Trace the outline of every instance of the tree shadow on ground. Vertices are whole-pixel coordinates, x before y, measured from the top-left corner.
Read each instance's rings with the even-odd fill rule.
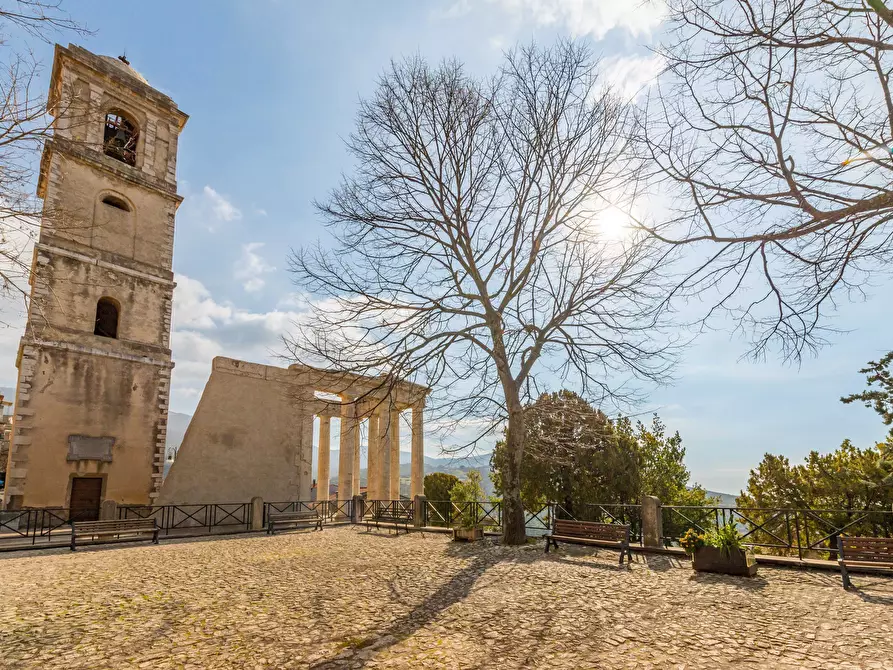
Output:
[[[623,563],[619,563],[619,553],[616,549],[591,547],[585,548],[574,547],[569,550],[563,547],[560,554],[558,549],[552,549],[549,553],[539,552],[535,560],[546,560],[602,570],[619,571],[628,571],[631,565],[625,557]],[[576,559],[608,558],[609,563],[602,562],[596,563],[578,561]]]
[[[706,584],[714,584],[730,586],[747,591],[758,591],[763,589],[768,586],[768,582],[765,578],[758,575],[753,577],[703,572],[695,572],[689,577],[690,581]]]
[[[376,639],[355,639],[349,646],[349,652],[343,651],[332,657],[318,661],[310,666],[313,670],[321,670],[332,667],[342,667],[348,660],[350,668],[362,668],[378,653],[398,644],[437,619],[441,613],[467,597],[478,580],[488,570],[500,562],[516,560],[518,556],[494,551],[494,543],[486,546],[455,545],[451,542],[446,549],[448,555],[472,558],[470,562],[452,575],[449,579],[409,612],[392,622],[385,630],[375,632]]]
[[[594,570],[605,570],[613,572],[628,572],[631,566],[625,562],[622,566],[618,563],[613,563],[607,564],[602,562],[596,563],[588,561],[585,562],[577,560],[573,560],[573,558],[594,558],[595,556],[556,556],[551,554],[536,560],[548,560],[554,562],[580,567],[588,568]]]
[[[893,594],[889,594],[877,595],[864,592],[861,588],[851,587],[849,590],[857,595],[862,600],[869,603],[889,606],[893,605]]]
[[[649,569],[656,572],[665,572],[674,569],[678,569],[686,567],[685,563],[687,563],[689,559],[680,559],[680,557],[672,555],[664,555],[660,554],[654,555],[640,554],[636,557],[641,559],[642,563]]]
[[[853,582],[847,592],[857,595],[860,599],[868,603],[890,606],[893,605],[893,579],[887,578],[876,574],[872,575],[862,574],[862,584],[856,586],[854,578],[859,579],[860,575],[851,573],[850,576]],[[880,581],[872,580],[871,577],[880,577]],[[841,583],[838,581],[838,587]]]

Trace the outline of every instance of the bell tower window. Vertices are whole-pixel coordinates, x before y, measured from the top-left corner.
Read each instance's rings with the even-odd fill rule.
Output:
[[[105,154],[132,166],[136,164],[136,150],[139,133],[136,125],[120,112],[113,111],[106,115],[103,146]]]
[[[103,204],[129,213],[131,209],[128,203],[121,198],[111,195],[106,195],[102,200]]]
[[[111,338],[117,338],[117,333],[119,313],[118,306],[114,300],[104,297],[99,300],[97,304],[94,334],[99,336]]]

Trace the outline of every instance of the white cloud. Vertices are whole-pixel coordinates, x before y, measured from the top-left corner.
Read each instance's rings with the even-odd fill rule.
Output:
[[[176,275],[177,286],[174,293],[172,322],[174,330],[181,328],[214,329],[218,322],[224,322],[231,318],[233,310],[230,306],[222,305],[215,302],[207,288],[199,281],[183,275]]]
[[[181,226],[186,222],[194,223],[213,233],[218,231],[226,224],[241,220],[242,212],[232,201],[207,184],[200,192],[191,192],[188,185],[184,186],[185,199],[178,215],[178,220]]]
[[[665,66],[665,61],[659,56],[653,55],[651,56],[613,56],[602,60],[599,65],[602,77],[607,85],[623,98],[633,100],[646,91],[647,87],[655,83],[659,75]]]
[[[175,364],[172,380],[172,410],[192,412],[210,373],[211,362],[215,356],[224,356],[258,363],[284,365],[278,357],[283,351],[280,337],[293,331],[293,324],[302,318],[304,312],[278,309],[256,312],[238,307],[227,301],[218,302],[201,281],[182,275],[176,275],[171,342]]]
[[[497,51],[501,51],[505,49],[506,45],[506,41],[504,37],[500,35],[497,35],[490,38],[489,41],[491,48]]]
[[[565,29],[574,36],[590,35],[598,41],[613,29],[624,29],[634,36],[651,34],[664,20],[666,13],[666,6],[663,0],[488,0],[513,18],[540,26],[555,26]],[[457,0],[444,15],[450,17],[462,16],[472,11],[472,4],[467,0]]]
[[[243,289],[248,292],[256,292],[262,289],[265,284],[263,275],[274,271],[275,267],[268,265],[258,252],[265,244],[258,242],[253,242],[242,246],[242,254],[239,260],[235,263],[234,272],[235,278],[243,281]]]
[[[203,189],[203,195],[207,200],[215,217],[221,221],[228,222],[241,219],[242,215],[241,211],[226,198],[211,187],[207,185]]]

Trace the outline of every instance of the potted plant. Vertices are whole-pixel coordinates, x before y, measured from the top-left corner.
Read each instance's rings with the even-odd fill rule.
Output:
[[[453,521],[453,540],[458,541],[474,541],[483,539],[483,526],[478,522],[476,513],[478,503],[486,498],[481,485],[481,474],[476,470],[470,470],[466,480],[457,482],[450,491],[450,501],[458,510],[458,514]]]
[[[755,576],[757,571],[757,564],[752,552],[744,548],[736,524],[731,522],[722,527],[700,535],[693,529],[689,529],[680,541],[680,545],[692,558],[693,570],[734,575]]]

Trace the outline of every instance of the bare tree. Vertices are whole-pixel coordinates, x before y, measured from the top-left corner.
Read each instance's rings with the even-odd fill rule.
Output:
[[[886,271],[893,256],[893,120],[891,15],[882,2],[840,2],[836,0],[673,0],[670,4],[670,36],[660,52],[667,66],[638,123],[641,154],[660,186],[654,216],[641,224],[667,243],[702,246],[688,276],[687,289],[718,291],[713,309],[733,313],[740,326],[755,336],[753,354],[763,355],[771,345],[779,345],[784,355],[797,359],[821,343],[829,324],[823,318],[839,298],[861,295],[873,273]]]
[[[32,39],[49,44],[54,35],[61,32],[87,33],[86,29],[63,11],[61,0],[16,0],[0,4],[0,291],[26,298],[30,259],[23,254],[39,229],[41,216],[47,214],[34,194],[34,178],[44,140],[51,136],[51,120],[47,107],[47,101],[42,91],[44,84],[39,79],[42,67],[27,45]],[[56,104],[64,107],[70,100],[65,91]]]
[[[483,82],[468,75],[457,61],[433,68],[418,58],[395,64],[381,77],[374,95],[361,103],[356,128],[346,144],[356,160],[354,170],[319,208],[334,237],[334,246],[303,249],[292,257],[296,283],[316,301],[309,316],[285,342],[296,359],[336,369],[424,383],[435,388],[428,410],[453,422],[479,422],[481,436],[504,424],[508,454],[504,490],[504,541],[517,544],[525,540],[525,520],[520,498],[520,471],[525,439],[523,405],[551,383],[571,384],[597,402],[629,399],[635,391],[625,384],[635,378],[663,380],[671,362],[673,341],[661,333],[663,248],[644,239],[609,239],[597,224],[606,200],[622,199],[627,112],[625,105],[599,86],[597,64],[585,48],[566,41],[546,51],[532,46],[510,52],[496,78]]]

